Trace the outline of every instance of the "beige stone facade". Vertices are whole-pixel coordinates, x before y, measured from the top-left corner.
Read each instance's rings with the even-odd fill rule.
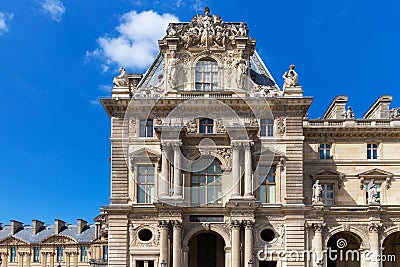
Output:
[[[217,267],[264,266],[397,266],[392,256],[400,256],[398,232],[400,228],[398,184],[400,161],[400,123],[398,109],[390,109],[391,96],[381,96],[361,118],[355,118],[345,96],[336,97],[321,119],[316,120],[307,118],[307,111],[313,99],[305,97],[293,65],[284,75],[284,89],[280,89],[255,50],[255,40],[249,37],[246,23],[227,23],[206,9],[204,14],[196,15],[191,22],[170,24],[165,37],[159,41],[160,52],[149,70],[143,75],[128,75],[128,87],[114,86],[111,98],[102,98],[102,104],[111,119],[112,172],[111,177],[111,203],[105,209],[109,217],[109,265],[114,266],[213,266]],[[343,254],[359,253],[360,259],[328,258],[329,248]],[[388,260],[370,261],[369,255],[387,256]],[[313,193],[317,179],[321,189],[313,202]],[[195,169],[200,163],[209,160],[203,169]]]

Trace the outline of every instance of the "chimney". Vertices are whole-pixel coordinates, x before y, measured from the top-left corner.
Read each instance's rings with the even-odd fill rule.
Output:
[[[389,119],[389,110],[390,104],[392,100],[392,96],[388,95],[383,95],[377,99],[374,103],[367,111],[364,115],[363,118],[368,119]]]
[[[77,222],[77,234],[81,234],[86,229],[87,225],[87,221],[86,221],[82,219],[78,219]]]
[[[23,224],[20,222],[14,220],[10,220],[10,231],[11,235],[13,235],[23,228]]]
[[[54,226],[55,227],[54,230],[55,232],[53,233],[58,234],[64,229],[66,223],[64,221],[57,219],[55,219]]]
[[[44,225],[45,224],[41,221],[37,220],[32,220],[32,235],[36,235],[42,228]]]
[[[324,119],[343,119],[344,117],[345,110],[346,104],[348,100],[348,97],[343,95],[341,95],[336,97],[335,97],[322,117]]]

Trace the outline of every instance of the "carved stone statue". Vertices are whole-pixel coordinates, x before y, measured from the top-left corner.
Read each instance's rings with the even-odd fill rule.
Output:
[[[344,118],[349,119],[354,118],[354,113],[350,105],[347,109],[348,110],[346,110],[343,112]]]
[[[400,118],[400,108],[394,108],[390,110],[389,113],[389,117],[392,118]]]
[[[312,195],[312,203],[315,204],[322,204],[322,199],[323,189],[321,185],[319,180],[317,180],[313,186]]]
[[[370,180],[372,181],[368,184],[368,204],[374,204],[379,203],[378,198],[378,193],[376,183],[375,185],[374,180]]]
[[[190,133],[197,133],[197,123],[196,119],[193,119],[189,120],[187,124],[186,123],[187,128],[187,132]]]
[[[172,50],[171,53],[171,57],[169,61],[168,70],[168,84],[172,87],[170,88],[175,88],[178,84],[178,70],[177,72],[178,65],[178,61],[179,61],[176,57],[176,51]]]
[[[245,86],[246,77],[247,69],[247,62],[243,59],[242,59],[237,63],[236,68],[236,77],[237,87],[241,89],[243,89]]]
[[[128,76],[126,71],[125,71],[124,67],[120,67],[119,69],[120,73],[118,76],[114,77],[113,82],[114,85],[120,87],[124,87],[128,86]]]
[[[289,70],[284,73],[282,77],[283,77],[284,81],[283,88],[284,89],[288,87],[293,87],[298,86],[298,75],[294,69],[295,69],[295,67],[292,63],[289,67]]]

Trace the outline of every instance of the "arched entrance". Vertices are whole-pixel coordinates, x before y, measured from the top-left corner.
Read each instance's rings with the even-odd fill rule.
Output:
[[[334,235],[329,239],[328,243],[328,247],[332,252],[330,257],[329,252],[327,258],[327,267],[361,267],[360,261],[361,263],[362,256],[360,252],[361,242],[360,238],[356,234],[349,232],[339,232]],[[338,251],[335,253],[333,252]]]
[[[383,243],[383,249],[384,247],[382,260],[383,264],[383,267],[400,267],[400,260],[399,262],[400,256],[400,232],[395,232],[386,237]]]
[[[193,237],[192,238],[189,243],[189,262],[188,266],[193,267],[201,267],[205,266],[210,267],[225,267],[225,253],[224,249],[225,245],[223,238],[215,232],[207,231],[209,232],[203,232]]]

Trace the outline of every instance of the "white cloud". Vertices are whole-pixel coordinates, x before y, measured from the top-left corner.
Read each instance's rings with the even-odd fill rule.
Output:
[[[0,36],[8,32],[9,30],[8,24],[11,19],[13,18],[13,14],[0,12]]]
[[[103,92],[106,93],[111,93],[112,89],[112,86],[107,84],[108,85],[104,84],[102,84],[98,86],[98,89]]]
[[[158,45],[157,40],[161,39],[166,33],[167,25],[171,22],[179,22],[176,16],[167,13],[159,14],[151,10],[138,13],[135,11],[131,11],[121,16],[120,21],[120,25],[116,27],[117,35],[113,36],[104,35],[97,40],[99,47],[95,50],[91,52],[86,52],[86,57],[95,57],[104,60],[103,70],[107,70],[110,64],[118,64],[118,66],[123,66],[127,68],[138,69],[144,69],[152,62],[158,50]]]
[[[49,14],[53,20],[59,23],[60,21],[61,23],[62,16],[66,11],[66,9],[62,2],[59,0],[44,0],[40,2],[40,3],[44,12]]]
[[[191,6],[191,9],[195,11],[203,11],[205,7],[205,5],[202,0],[194,0]]]

